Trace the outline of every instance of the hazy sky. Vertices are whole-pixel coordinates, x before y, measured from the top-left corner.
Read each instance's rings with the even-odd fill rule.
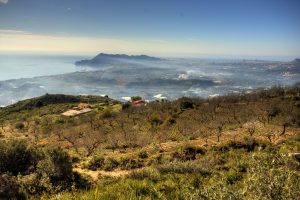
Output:
[[[261,56],[282,56],[293,57],[300,56],[300,0],[294,0],[154,0],[0,0],[0,52],[30,52],[84,54],[95,54],[101,52],[114,53],[145,54],[169,56],[234,55]]]

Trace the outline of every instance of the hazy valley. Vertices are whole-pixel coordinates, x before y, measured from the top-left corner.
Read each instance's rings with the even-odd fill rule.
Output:
[[[164,59],[152,57],[134,57],[130,58],[126,55],[118,55],[100,54],[101,56],[98,62],[95,58],[80,66],[81,61],[77,61],[77,72],[70,73],[66,74],[9,80],[0,82],[0,105],[7,105],[18,101],[19,100],[30,98],[48,93],[53,94],[62,94],[83,95],[87,94],[100,95],[108,95],[113,98],[121,100],[122,97],[135,96],[137,95],[149,100],[154,100],[153,96],[157,94],[162,94],[170,100],[184,96],[191,97],[201,97],[205,98],[211,95],[219,95],[238,92],[248,92],[254,89],[268,87],[275,85],[280,85],[284,86],[291,85],[299,81],[300,75],[300,65],[298,60],[287,62],[272,61],[250,60],[182,59]]]

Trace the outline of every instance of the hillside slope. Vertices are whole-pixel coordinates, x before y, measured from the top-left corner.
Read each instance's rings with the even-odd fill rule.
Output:
[[[69,199],[73,196],[80,199],[232,199],[295,199],[299,196],[300,144],[300,88],[296,86],[287,88],[274,87],[267,90],[258,90],[250,94],[234,94],[208,99],[199,99],[181,98],[175,101],[153,102],[141,107],[134,107],[104,97],[86,96],[47,95],[34,99],[30,99],[0,110],[0,153],[0,197],[4,196],[25,195],[38,198],[52,199],[57,191],[64,191],[61,199]],[[67,117],[61,114],[69,109],[83,109],[87,107],[91,110],[87,113],[71,117]],[[77,189],[69,194],[70,188]],[[21,151],[22,159],[17,159]]]

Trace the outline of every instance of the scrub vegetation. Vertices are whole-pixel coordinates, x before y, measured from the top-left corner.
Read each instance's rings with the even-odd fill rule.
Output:
[[[232,94],[206,99],[181,98],[174,101],[151,102],[144,106],[136,107],[113,100],[107,97],[55,95],[48,94],[37,98],[26,100],[4,108],[0,108],[0,199],[148,199],[297,199],[300,195],[300,89],[299,84],[292,87],[273,87],[269,89],[259,89],[249,94]],[[92,110],[86,113],[70,117],[61,114],[79,104],[87,106]]]

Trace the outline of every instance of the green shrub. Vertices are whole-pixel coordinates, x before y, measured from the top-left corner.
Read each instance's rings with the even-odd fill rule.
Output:
[[[143,167],[144,165],[142,161],[143,160],[138,159],[126,158],[121,158],[120,165],[121,169],[126,170],[138,168]]]
[[[36,172],[27,176],[23,177],[22,181],[24,190],[27,190],[28,193],[35,194],[40,194],[44,192],[58,192],[70,188],[73,183],[74,176],[73,176],[71,159],[66,152],[59,148],[48,148],[43,150],[43,157],[39,161],[36,168]]]
[[[41,154],[42,154],[36,166],[36,171],[30,174],[23,176],[18,176],[19,184],[20,182],[22,192],[26,194],[32,195],[41,194],[45,192],[50,193],[54,193],[62,191],[68,189],[70,189],[72,185],[79,187],[82,187],[84,184],[84,180],[78,174],[74,174],[72,170],[72,164],[70,158],[66,152],[59,148],[49,148],[41,150]]]
[[[129,178],[141,180],[148,179],[152,181],[156,182],[161,178],[160,175],[159,171],[155,168],[149,167],[148,168],[137,170],[133,170],[127,177]]]
[[[287,162],[288,158],[277,154],[273,154],[268,152],[269,153],[261,153],[255,154],[250,158],[249,163],[249,167],[247,175],[245,179],[244,188],[245,193],[248,198],[246,199],[298,199],[300,195],[300,181],[299,183],[300,178],[299,173],[296,171],[288,169],[284,166]]]
[[[168,173],[172,172],[181,174],[190,173],[198,173],[204,175],[209,175],[210,173],[207,169],[203,168],[200,163],[192,161],[189,161],[185,162],[173,162],[166,164],[158,165],[157,168],[160,173]]]
[[[112,158],[106,158],[104,162],[104,164],[103,169],[107,171],[111,171],[118,167],[119,165],[119,163],[116,159]]]
[[[15,175],[19,174],[20,173],[24,173],[28,171],[30,167],[34,167],[36,164],[38,157],[39,157],[36,152],[32,149],[28,147],[27,143],[23,140],[14,140],[6,142],[2,140],[0,142],[0,172],[9,172]]]
[[[196,155],[198,154],[203,155],[205,154],[206,150],[200,147],[190,146],[186,146],[183,150],[185,160],[194,160],[196,159]]]
[[[132,96],[131,99],[131,101],[136,101],[141,100],[143,99],[139,96]]]
[[[23,199],[19,192],[19,185],[17,181],[16,177],[7,175],[8,174],[0,174],[0,199]]]
[[[25,194],[35,195],[36,194],[40,194],[44,192],[52,192],[59,191],[70,188],[74,184],[79,187],[87,186],[87,182],[78,175],[74,174],[72,170],[72,163],[70,158],[66,152],[59,148],[49,148],[38,151],[35,149],[29,147],[25,141],[21,140],[13,140],[8,142],[0,141],[0,173],[8,172],[16,176],[18,175],[17,181],[20,186],[20,190]],[[15,179],[12,178],[2,177],[3,181],[8,185],[12,184]],[[0,194],[1,190],[6,191],[5,187],[2,187],[0,182]],[[10,187],[13,189],[15,184]]]
[[[20,185],[20,192],[26,195],[27,196],[39,195],[45,192],[49,193],[49,194],[60,191],[60,189],[59,185],[56,185],[56,187],[52,184],[48,176],[41,176],[37,173],[33,173],[23,176],[18,176],[18,182]]]
[[[51,183],[70,183],[73,177],[72,167],[72,163],[70,158],[67,153],[63,150],[59,148],[50,148],[45,150],[44,155],[44,159],[40,160],[37,165],[37,172],[42,176],[51,178],[50,179]]]
[[[105,160],[103,156],[99,155],[95,155],[97,156],[93,156],[93,158],[86,164],[86,168],[93,170],[95,170],[100,169],[104,167]]]
[[[185,193],[185,199],[212,199],[217,200],[221,199],[223,200],[232,199],[236,200],[243,199],[243,193],[233,185],[227,183],[226,179],[217,176],[210,179],[210,181],[213,184],[201,186],[200,189],[194,190],[191,192]]]
[[[77,172],[74,172],[73,175],[73,181],[75,185],[76,188],[83,189],[87,189],[91,188],[92,185],[90,181],[90,177],[85,176]]]
[[[154,199],[158,197],[157,191],[156,191],[151,182],[146,181],[128,180],[126,184],[124,185],[126,189],[130,194],[131,192],[131,196],[134,197],[138,198],[147,197],[151,199]]]
[[[101,118],[105,119],[110,118],[114,115],[113,114],[109,109],[105,109],[101,115]]]
[[[198,155],[204,155],[206,151],[206,150],[200,147],[190,146],[185,146],[182,150],[182,152],[174,151],[171,155],[172,160],[182,160],[180,161],[195,160],[197,156]]]
[[[184,97],[179,99],[179,103],[180,109],[184,110],[187,109],[192,109],[194,108],[194,104],[192,100],[190,98]]]
[[[42,101],[38,100],[37,103],[36,101],[34,107],[39,108],[40,108],[45,105],[44,104]]]
[[[139,158],[144,159],[148,158],[149,156],[147,152],[145,151],[140,151],[138,155]]]
[[[262,147],[263,149],[267,147],[267,144],[264,142],[257,140],[252,137],[245,137],[243,140],[239,141],[230,141],[217,147],[214,147],[215,150],[222,152],[226,152],[230,150],[231,149],[244,149],[250,152],[254,151],[257,147]]]
[[[162,124],[163,124],[163,120],[161,118],[159,114],[155,113],[154,113],[149,117],[149,121],[152,126],[156,126],[156,127]]]
[[[129,103],[125,103],[123,104],[122,105],[122,110],[125,110],[130,108],[130,104]]]
[[[241,179],[241,176],[239,175],[238,174],[234,169],[230,169],[229,171],[225,172],[226,179],[227,183],[232,184],[233,184],[237,181]]]
[[[168,125],[172,125],[176,123],[176,118],[174,117],[170,117],[166,119]]]
[[[21,122],[19,122],[15,124],[15,128],[19,130],[23,130],[25,127],[25,125]]]

